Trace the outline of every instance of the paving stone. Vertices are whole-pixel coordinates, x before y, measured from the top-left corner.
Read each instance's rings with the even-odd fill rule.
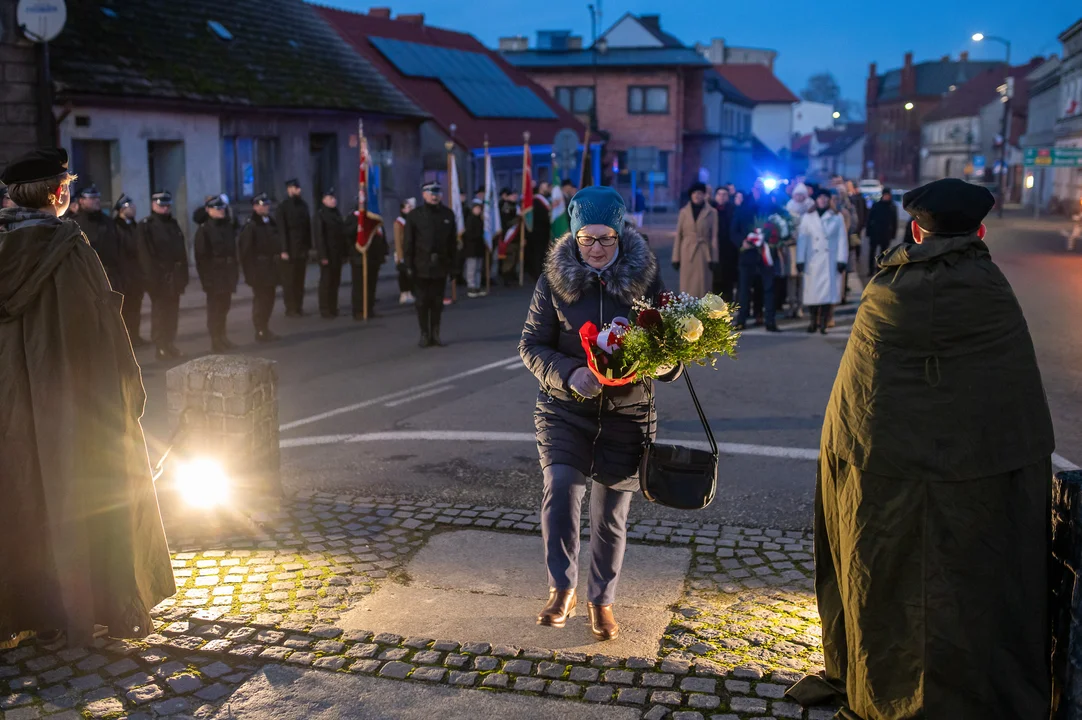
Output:
[[[803,716],[801,705],[789,702],[774,702],[771,706],[771,711],[773,715],[782,718],[789,718],[798,719]]]
[[[41,716],[40,710],[35,707],[25,707],[6,711],[4,715],[5,720],[35,720]]]
[[[190,701],[186,698],[172,698],[152,705],[152,709],[156,715],[161,716],[166,715],[170,715],[186,711],[190,709]],[[132,716],[128,715],[128,720],[132,720]]]
[[[688,705],[693,708],[710,709],[717,709],[720,705],[721,699],[715,695],[709,695],[698,693],[692,693],[688,695]]]
[[[611,686],[603,685],[592,685],[586,688],[583,699],[588,702],[606,703],[612,700],[614,690]]]
[[[113,698],[107,698],[93,701],[87,704],[84,709],[92,718],[101,718],[119,713],[124,710],[124,705],[119,699]]]
[[[152,684],[136,688],[127,693],[127,698],[137,704],[143,704],[157,700],[164,695],[164,690],[158,685]]]
[[[349,669],[352,672],[364,673],[369,674],[374,673],[381,665],[380,661],[372,659],[364,659],[354,662]]]
[[[679,691],[671,690],[656,690],[650,695],[650,702],[667,705],[678,706],[682,703],[682,695]]]
[[[516,678],[513,687],[515,691],[538,692],[542,692],[547,682],[541,678],[520,676]]]
[[[702,714],[694,711],[678,711],[673,713],[672,720],[703,720]]]
[[[682,690],[690,692],[713,693],[716,691],[716,680],[711,678],[693,677],[687,677],[682,680],[680,687]]]
[[[207,677],[214,679],[231,672],[232,668],[224,663],[217,661],[200,669],[201,674]]]
[[[531,660],[551,660],[553,657],[553,651],[539,648],[524,648],[522,651],[522,657]]]
[[[559,650],[555,652],[555,662],[566,664],[577,663],[583,664],[587,662],[587,655],[584,653]]]
[[[73,672],[71,668],[66,666],[64,666],[42,673],[41,680],[43,684],[52,684],[68,678],[72,676]]]
[[[833,720],[836,711],[828,709],[817,709],[808,709],[808,720]]]
[[[746,694],[751,692],[751,685],[748,681],[729,680],[725,680],[725,687],[728,692],[732,694]]]
[[[161,678],[165,678],[187,669],[187,665],[174,661],[170,661],[153,668],[151,672]]]
[[[532,672],[533,665],[530,661],[521,659],[505,661],[503,668],[504,672],[520,675],[528,675]]]
[[[546,692],[549,694],[556,695],[561,697],[570,698],[578,697],[581,693],[582,689],[579,685],[571,682],[560,680],[553,680],[549,685]]]
[[[12,680],[7,684],[12,691],[30,690],[39,687],[39,682],[37,676],[23,676]]]
[[[405,648],[392,648],[389,650],[385,650],[379,654],[379,660],[405,660],[410,653],[410,651]]]
[[[459,654],[449,654],[444,661],[444,665],[451,668],[462,668],[466,666],[470,660],[470,656]]]
[[[449,684],[470,687],[474,685],[479,677],[479,673],[475,672],[451,671],[449,675]]]
[[[272,646],[264,649],[259,655],[261,658],[265,658],[269,660],[280,661],[285,660],[293,651],[287,648],[279,646]]]
[[[381,633],[373,636],[373,642],[385,645],[398,645],[402,642],[403,638],[398,635],[390,633]]]
[[[312,664],[313,667],[321,669],[332,670],[340,670],[347,662],[346,658],[339,656],[317,658]]]
[[[594,666],[607,668],[618,667],[622,662],[622,658],[602,655],[596,655],[592,657],[590,664]]]
[[[777,684],[760,682],[756,684],[755,689],[756,694],[762,697],[777,699],[783,698],[786,690],[786,686]]]
[[[762,669],[756,666],[742,666],[734,669],[733,676],[739,679],[750,680],[761,680],[763,676],[763,672]]]
[[[308,649],[312,644],[312,640],[302,636],[293,636],[284,641],[283,646],[292,649]]]
[[[690,667],[690,661],[679,658],[674,658],[670,656],[663,660],[661,666],[661,672],[665,673],[680,674],[688,674]]]
[[[169,678],[167,682],[171,689],[178,694],[186,694],[195,691],[203,686],[202,681],[194,675],[190,674],[181,674]]]
[[[543,662],[538,663],[537,670],[537,674],[542,677],[553,678],[562,678],[566,671],[566,665],[549,662]]]
[[[364,644],[360,645],[355,645],[346,652],[347,657],[356,658],[373,658],[380,653],[380,646],[375,644]]]
[[[154,682],[154,677],[144,672],[140,671],[124,678],[116,682],[115,685],[125,690],[129,690],[141,686],[149,684]]]
[[[341,642],[333,640],[323,640],[316,643],[313,647],[313,651],[325,654],[339,654],[344,650],[345,644]]]
[[[473,668],[476,670],[485,672],[494,670],[499,666],[500,662],[499,658],[488,656],[476,656],[473,661]]]
[[[740,697],[732,697],[729,702],[729,709],[735,712],[742,713],[764,713],[768,710],[766,701],[758,698]]]
[[[428,638],[414,637],[406,639],[403,643],[404,646],[413,649],[422,649],[427,647],[432,641]]]
[[[84,692],[101,686],[104,681],[98,674],[94,673],[74,678],[69,682],[69,686],[74,690],[80,692]]]
[[[89,656],[77,664],[76,668],[81,671],[86,672],[96,670],[108,664],[108,660],[102,656],[94,654]]]
[[[710,720],[741,720],[737,715],[733,714],[725,713],[727,714],[716,714],[710,716]],[[767,718],[766,720],[772,720]]]
[[[576,682],[597,682],[600,672],[597,668],[574,666],[570,669],[569,680]]]
[[[643,674],[641,684],[646,687],[653,687],[668,688],[674,686],[675,677],[670,674],[648,672]]]
[[[488,653],[491,648],[491,644],[480,642],[464,643],[461,648],[462,653],[468,653],[478,655],[483,655]]]
[[[315,625],[308,633],[314,636],[325,639],[331,639],[339,637],[343,631],[339,628],[328,625]]]
[[[649,691],[643,688],[622,688],[618,691],[617,700],[618,703],[625,703],[639,705],[645,704]]]
[[[417,680],[421,680],[431,682],[441,682],[446,674],[448,670],[438,667],[422,667],[415,670],[410,678]]]
[[[456,652],[459,648],[459,643],[445,640],[440,641],[438,640],[433,645],[433,650],[444,652]]]
[[[315,654],[311,652],[293,652],[287,659],[287,663],[309,666],[313,664],[317,658]]]
[[[510,682],[510,676],[504,673],[490,673],[484,677],[481,683],[482,687],[497,688],[506,689]]]
[[[217,683],[207,687],[195,693],[195,697],[208,702],[213,702],[222,698],[230,694],[231,690],[229,687],[221,683]]]
[[[623,684],[629,685],[633,684],[635,673],[631,671],[615,669],[610,669],[605,672],[604,677],[604,681],[608,683]]]
[[[654,659],[637,657],[631,657],[626,660],[626,666],[631,669],[640,670],[653,669],[657,663]]]
[[[653,707],[643,715],[643,720],[661,720],[669,714],[669,710],[666,708],[658,705]]]

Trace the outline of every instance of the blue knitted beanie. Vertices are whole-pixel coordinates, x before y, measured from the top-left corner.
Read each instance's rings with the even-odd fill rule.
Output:
[[[611,228],[618,234],[623,231],[623,222],[626,208],[622,197],[614,188],[596,185],[583,188],[574,195],[568,207],[571,236],[575,238],[582,227],[593,224],[604,225]]]

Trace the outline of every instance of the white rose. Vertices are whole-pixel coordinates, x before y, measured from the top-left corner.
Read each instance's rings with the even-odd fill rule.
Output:
[[[710,318],[723,318],[728,316],[729,312],[728,306],[722,298],[717,295],[712,293],[708,293],[700,300],[700,305]]]
[[[681,337],[688,342],[695,342],[702,336],[704,329],[703,323],[697,317],[691,316],[687,316],[682,318],[678,321],[680,330]]]

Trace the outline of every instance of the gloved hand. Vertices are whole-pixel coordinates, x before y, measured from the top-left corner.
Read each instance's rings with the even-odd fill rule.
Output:
[[[663,365],[659,366],[653,376],[659,378],[664,376],[670,373],[674,370],[675,366],[673,365]]]
[[[846,272],[848,265],[845,263],[839,262],[836,267],[839,274]]]
[[[716,262],[709,262],[708,265],[711,272],[716,272],[718,268],[718,263]]]
[[[584,366],[577,369],[572,373],[568,381],[569,388],[578,395],[587,398],[594,398],[602,392],[602,387],[589,368]]]
[[[797,262],[796,267],[798,273],[803,273],[804,271],[805,264],[803,263],[798,263]]]
[[[679,271],[681,263],[679,262],[674,262],[673,261],[672,266],[675,271]]]

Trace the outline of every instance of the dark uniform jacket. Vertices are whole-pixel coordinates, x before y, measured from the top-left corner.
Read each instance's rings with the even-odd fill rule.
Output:
[[[146,290],[152,297],[156,294],[169,295],[179,295],[183,293],[188,283],[189,277],[188,257],[183,233],[175,218],[171,215],[153,213],[138,223],[138,244],[140,263],[146,283]]]
[[[239,277],[237,234],[231,219],[227,217],[222,219],[209,219],[198,227],[194,241],[194,251],[197,270],[204,291],[209,294],[235,293]]]
[[[885,720],[949,718],[953,720],[1011,720],[1048,718],[1051,694],[1049,586],[1052,424],[1028,326],[1008,281],[992,261],[986,244],[976,236],[928,237],[922,244],[899,245],[880,256],[880,271],[866,286],[825,414],[817,481],[815,533],[816,596],[822,621],[825,676],[810,676],[790,690],[790,696],[805,704],[826,700],[847,703],[840,717]]]
[[[121,296],[110,289],[97,258],[74,222],[22,208],[0,209],[0,368],[0,399],[0,483],[4,498],[0,511],[0,639],[25,630],[49,628],[64,630],[72,647],[90,645],[96,624],[108,626],[111,638],[139,638],[155,631],[149,611],[175,591],[169,553],[159,513],[140,419],[146,399],[138,366],[120,315]]]
[[[111,219],[100,210],[92,212],[81,211],[73,214],[72,218],[76,221],[97,254],[113,289],[119,292],[123,292],[123,281],[124,275],[121,243],[114,224]]]
[[[319,261],[327,260],[333,265],[341,264],[347,259],[349,245],[356,241],[348,237],[347,230],[348,222],[337,209],[321,205],[317,211],[314,223],[314,239]]]
[[[873,204],[869,212],[866,224],[867,235],[872,240],[879,241],[892,240],[896,237],[898,218],[896,207],[893,201],[886,201],[880,200]]]
[[[389,245],[386,239],[381,216],[366,210],[367,226],[369,237],[367,248],[363,254],[356,246],[358,216],[356,211],[352,211],[344,220],[345,232],[349,260],[352,265],[361,266],[364,262],[364,257],[367,256],[370,272],[375,264],[376,268],[384,262],[389,251]]]
[[[278,228],[281,234],[284,251],[290,254],[290,260],[302,260],[306,258],[308,252],[312,247],[312,224],[310,212],[306,202],[299,196],[287,198],[279,205],[275,216]]]
[[[241,232],[239,242],[239,251],[246,284],[254,288],[276,287],[279,283],[278,262],[283,251],[282,240],[275,220],[269,216],[263,216],[253,213],[248,219]]]
[[[121,264],[125,286],[123,292],[127,293],[132,291],[141,292],[143,285],[142,269],[139,260],[137,222],[133,220],[128,220],[118,214],[113,217],[120,250]]]
[[[542,469],[554,464],[568,464],[596,481],[619,490],[630,491],[638,488],[638,467],[646,437],[656,425],[656,414],[649,398],[653,380],[648,379],[620,387],[604,387],[600,397],[583,401],[577,400],[567,384],[572,373],[587,364],[578,331],[589,320],[600,328],[617,316],[630,317],[632,303],[643,296],[655,301],[663,290],[655,256],[634,227],[625,225],[621,236],[618,260],[600,276],[581,261],[577,247],[569,232],[552,247],[542,277],[538,280],[519,344],[519,353],[540,384],[535,411],[535,425]],[[680,367],[662,379],[670,382],[680,376]]]
[[[406,220],[405,237],[405,263],[412,274],[416,277],[426,279],[441,279],[450,274],[453,268],[457,247],[457,232],[454,214],[449,208],[441,204],[432,205],[425,203],[409,213]]]
[[[517,217],[517,204],[509,200],[501,200],[499,203],[499,210],[502,230],[506,232],[509,229],[515,224]]]

